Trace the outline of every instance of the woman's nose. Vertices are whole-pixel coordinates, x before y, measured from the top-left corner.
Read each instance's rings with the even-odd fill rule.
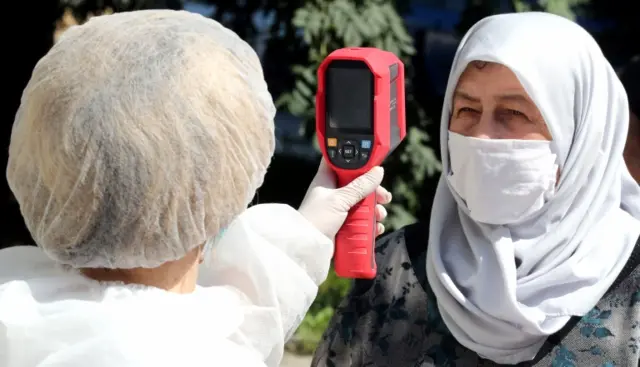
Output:
[[[471,137],[483,139],[495,139],[499,138],[500,133],[497,124],[491,115],[483,112],[479,121],[475,126],[471,135]]]

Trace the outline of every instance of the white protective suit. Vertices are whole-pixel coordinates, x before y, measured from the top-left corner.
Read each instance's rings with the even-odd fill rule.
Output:
[[[100,283],[63,268],[47,257],[40,248],[26,246],[9,248],[0,251],[0,367],[59,367],[234,366],[278,366],[282,356],[284,342],[298,326],[316,295],[318,285],[325,279],[333,249],[333,243],[290,206],[275,204],[264,204],[249,208],[234,221],[216,245],[213,254],[215,261],[205,262],[200,269],[199,287],[193,294],[181,295],[150,287]]]

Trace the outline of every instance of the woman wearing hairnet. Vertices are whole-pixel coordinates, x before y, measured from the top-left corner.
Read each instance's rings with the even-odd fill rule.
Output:
[[[623,154],[629,121],[628,101],[623,86],[592,37],[577,24],[558,16],[536,12],[499,15],[485,18],[471,28],[459,45],[449,78],[441,119],[443,174],[438,185],[429,223],[416,223],[379,240],[376,251],[381,275],[373,281],[358,281],[336,313],[315,356],[313,366],[353,367],[457,366],[461,367],[505,365],[582,367],[609,366],[638,367],[640,347],[640,189],[625,166]]]
[[[143,11],[92,18],[86,25],[70,28],[38,64],[24,93],[13,129],[7,177],[37,247],[16,247],[0,251],[0,367],[279,366],[285,341],[296,328],[316,295],[317,288],[327,275],[333,247],[332,240],[351,206],[375,190],[381,203],[388,203],[391,194],[379,187],[383,169],[375,168],[344,188],[336,189],[330,171],[322,164],[299,211],[284,205],[260,205],[245,209],[261,184],[274,150],[274,108],[257,56],[248,44],[213,20],[186,12]],[[378,221],[387,215],[382,207],[377,208]]]

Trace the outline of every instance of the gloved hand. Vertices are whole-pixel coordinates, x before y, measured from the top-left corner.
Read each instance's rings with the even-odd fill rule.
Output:
[[[371,193],[376,192],[377,203],[375,210],[377,225],[377,235],[384,233],[384,227],[381,222],[387,217],[386,209],[381,205],[390,203],[392,197],[390,193],[380,185],[384,175],[383,167],[375,167],[349,184],[341,188],[336,188],[336,182],[337,178],[323,158],[319,168],[298,211],[321,232],[329,238],[333,240],[346,219],[350,209]]]

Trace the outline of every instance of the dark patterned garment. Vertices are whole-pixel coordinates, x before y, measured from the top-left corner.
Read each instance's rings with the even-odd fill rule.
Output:
[[[440,317],[435,298],[427,283],[426,270],[426,247],[428,235],[419,223],[390,234],[377,242],[378,276],[373,280],[358,280],[349,294],[339,306],[314,357],[312,367],[419,367],[436,366],[447,367],[500,366],[495,363],[481,358],[475,353],[459,344],[450,333]],[[548,338],[545,344],[533,361],[521,363],[517,366],[590,367],[638,367],[640,351],[640,251],[640,242],[625,269],[601,301],[583,318],[574,317],[564,329]]]

